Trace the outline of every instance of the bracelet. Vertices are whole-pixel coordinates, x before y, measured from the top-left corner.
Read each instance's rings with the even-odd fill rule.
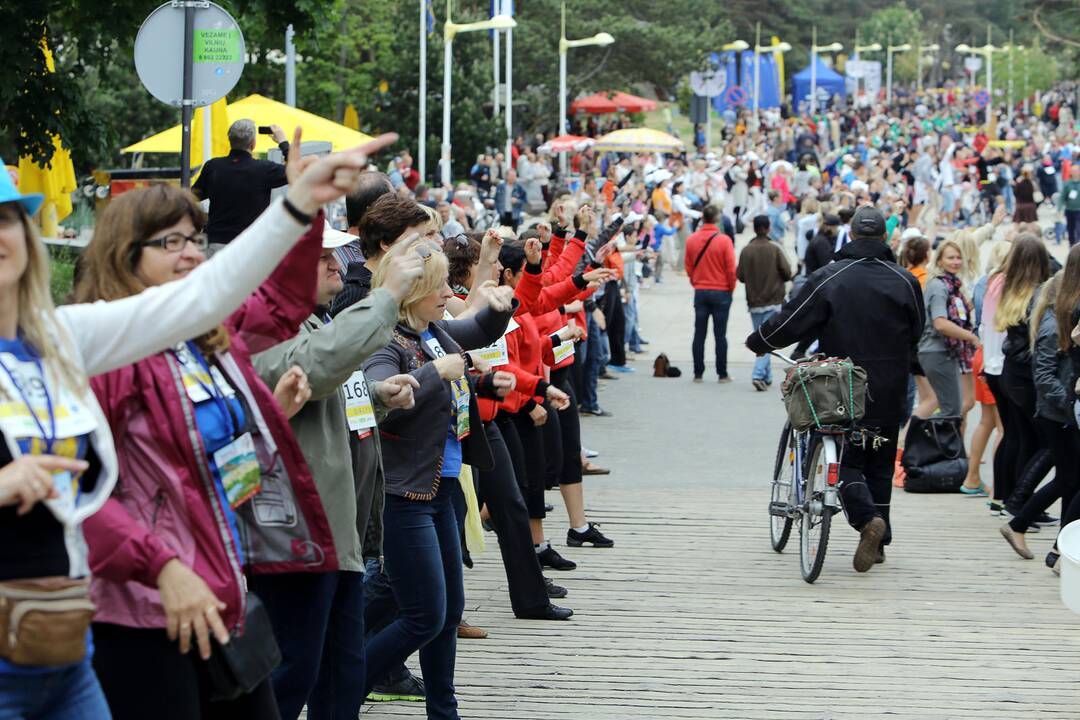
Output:
[[[474,365],[471,356],[469,356],[467,352],[461,349],[460,354],[463,359],[466,369],[473,369]]]
[[[298,222],[303,225],[309,225],[313,222],[314,216],[303,212],[299,209],[286,197],[285,197],[282,204],[284,209]]]

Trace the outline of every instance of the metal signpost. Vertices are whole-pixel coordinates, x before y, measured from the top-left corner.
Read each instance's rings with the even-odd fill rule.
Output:
[[[190,158],[192,117],[195,108],[209,105],[227,95],[235,86],[242,74],[245,58],[245,44],[239,25],[231,15],[215,3],[204,0],[173,0],[158,7],[143,22],[136,39],[134,55],[136,70],[143,85],[159,101],[172,106],[179,106],[182,112],[181,183],[184,188],[189,187],[191,178]]]

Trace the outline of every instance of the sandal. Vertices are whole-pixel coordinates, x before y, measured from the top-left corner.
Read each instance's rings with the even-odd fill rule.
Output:
[[[980,482],[979,486],[975,488],[969,488],[962,485],[959,489],[960,493],[969,497],[985,497],[990,496],[986,485]]]

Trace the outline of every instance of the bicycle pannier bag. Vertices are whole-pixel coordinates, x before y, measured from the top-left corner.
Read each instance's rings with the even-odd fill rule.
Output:
[[[912,416],[905,440],[901,464],[906,472],[905,490],[913,493],[946,492],[957,492],[967,474],[968,464],[961,432],[961,417],[937,416],[925,419]]]
[[[818,356],[789,368],[781,389],[788,416],[793,428],[800,431],[827,426],[848,426],[861,419],[865,413],[866,371],[847,358],[825,358]]]

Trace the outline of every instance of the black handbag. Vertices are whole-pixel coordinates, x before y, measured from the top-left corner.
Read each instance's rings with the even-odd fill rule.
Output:
[[[249,693],[266,680],[283,659],[274,635],[268,611],[255,594],[247,593],[247,607],[242,635],[235,628],[230,632],[230,641],[225,645],[220,645],[216,640],[212,640],[212,653],[205,666],[210,688],[209,699],[213,701],[228,701]]]
[[[961,417],[937,416],[923,419],[912,416],[900,462],[906,473],[905,490],[912,493],[957,492],[967,475],[968,465],[961,429]]]

